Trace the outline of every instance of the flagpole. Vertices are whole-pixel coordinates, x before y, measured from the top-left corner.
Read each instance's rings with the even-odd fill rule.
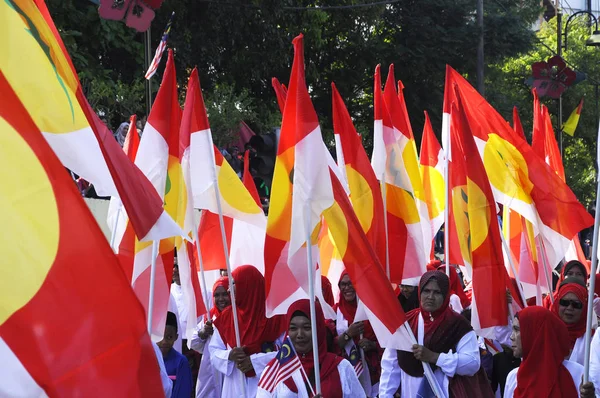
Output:
[[[314,396],[315,394],[315,392],[305,371],[303,366],[300,366],[300,370],[308,385],[310,389],[311,394]],[[297,353],[294,345],[290,338],[289,340],[291,348],[296,356],[298,357],[298,355]],[[289,334],[288,336],[285,337],[289,337]]]
[[[215,172],[213,183],[215,194],[222,240],[226,265],[230,286],[231,303],[233,315],[234,328],[236,340],[236,347],[242,347],[241,343],[238,319],[238,315],[235,294],[235,282],[232,273],[229,256],[229,250],[225,230],[222,207],[220,197],[220,193],[216,176],[216,169]],[[241,381],[242,386],[243,396],[246,397],[246,387],[245,376],[242,372],[243,377]],[[213,166],[215,163],[213,153]]]
[[[450,198],[449,193],[450,186],[449,177],[449,169],[450,147],[450,132],[449,126],[450,120],[448,120],[443,124],[443,128],[446,127],[448,131],[446,133],[445,151],[444,168],[444,179],[445,185],[444,194],[445,206],[444,223],[445,227],[444,242],[444,258],[446,269],[446,275],[450,276],[449,266],[450,268],[450,257],[449,253],[450,249],[449,235],[450,229],[449,214],[450,210],[449,205]]]
[[[511,255],[509,247],[507,243],[504,235],[501,230],[501,238],[504,250],[512,271],[514,275],[517,282],[517,288],[523,302],[524,307],[528,307],[525,295],[521,285],[521,282]]]
[[[192,228],[193,238],[196,243],[196,251],[199,262],[200,271],[203,296],[203,300],[205,304],[206,310],[206,318],[210,321],[209,301],[208,298],[209,298],[208,293],[204,271],[203,261],[201,251],[200,245],[200,241],[198,237],[198,227],[194,219],[193,221],[194,228]],[[200,214],[200,219],[201,219],[203,211],[201,209]]]
[[[385,269],[387,278],[391,281],[390,261],[389,256],[389,238],[388,227],[387,212],[386,175],[385,170],[382,175],[381,186],[382,195],[383,203],[384,223],[385,237]]]
[[[117,248],[114,247],[116,238],[116,231],[121,212],[122,205],[123,204],[119,203],[116,216],[115,215],[115,220],[113,224],[113,228],[111,234],[110,246],[116,254]]]
[[[148,332],[151,337],[152,333],[153,312],[154,306],[155,280],[156,278],[156,264],[158,255],[159,241],[155,239],[152,244],[152,254],[150,275],[149,298],[148,310],[147,319],[147,324]]]
[[[425,376],[429,383],[436,397],[441,398],[446,398],[446,395],[440,386],[437,380],[434,375],[430,365],[428,362],[422,361]],[[416,337],[413,332],[413,331],[406,321],[403,325],[408,333],[412,345],[418,344]]]
[[[595,218],[591,260],[591,267],[588,294],[587,319],[585,337],[584,366],[583,382],[585,383],[589,382],[590,359],[591,349],[593,307],[595,287],[595,277],[597,272],[598,256],[598,238],[600,219],[600,211],[596,211]],[[600,173],[597,173],[597,182],[596,209],[600,209]],[[600,165],[600,147],[597,147],[597,160]],[[600,127],[599,125],[598,137],[599,137],[597,142],[600,143]]]
[[[308,279],[311,325],[313,355],[314,363],[315,385],[316,393],[320,395],[321,391],[320,369],[317,330],[317,326],[315,298],[315,273],[312,256],[311,223],[311,214],[310,199],[305,204],[305,225],[306,241],[307,257]]]
[[[538,241],[542,250],[542,258],[544,273],[548,288],[551,302],[553,304],[555,300],[554,300],[552,288],[552,280],[549,275],[548,265],[548,261],[544,242],[542,237],[541,236],[541,232],[540,230],[540,235],[536,238]]]

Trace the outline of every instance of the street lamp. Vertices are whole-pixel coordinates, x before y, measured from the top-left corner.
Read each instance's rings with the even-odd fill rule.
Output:
[[[589,11],[579,11],[570,15],[565,25],[565,29],[563,34],[564,36],[564,47],[565,51],[567,49],[568,39],[568,30],[569,24],[574,17],[583,14],[587,14],[594,22],[595,28],[592,34],[586,42],[586,46],[600,46],[600,32],[598,29],[598,21],[594,14]]]

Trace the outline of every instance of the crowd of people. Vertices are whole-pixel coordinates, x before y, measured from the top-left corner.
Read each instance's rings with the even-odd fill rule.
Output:
[[[416,287],[403,285],[397,287],[398,298],[417,342],[410,352],[381,347],[369,322],[356,320],[358,298],[349,275],[343,272],[338,282],[339,298],[335,299],[330,281],[322,276],[323,303],[316,302],[316,333],[321,393],[316,395],[312,328],[309,300],[300,300],[291,304],[286,315],[266,318],[265,278],[255,267],[248,265],[236,268],[233,272],[238,319],[239,343],[236,334],[230,292],[231,286],[226,272],[213,284],[211,309],[198,324],[189,343],[184,340],[177,350],[178,331],[183,327],[177,319],[186,310],[177,306],[180,289],[177,271],[172,286],[173,306],[167,317],[164,339],[156,345],[166,395],[174,398],[259,397],[370,397],[393,398],[435,397],[438,387],[446,397],[600,397],[600,333],[594,333],[591,347],[590,382],[583,384],[588,272],[582,263],[573,260],[564,265],[553,293],[545,297],[540,306],[532,302],[507,319],[507,326],[496,326],[495,341],[478,336],[471,326],[470,291],[462,281],[460,270],[451,265],[447,276],[445,264],[434,260]],[[600,278],[597,274],[593,326],[595,332],[600,311]],[[333,307],[336,319],[325,319],[323,306]],[[270,368],[278,366],[289,369],[274,376]],[[426,376],[429,367],[437,384],[434,388]],[[299,364],[296,369],[291,365],[295,356]],[[507,289],[507,302],[512,306],[512,299]]]

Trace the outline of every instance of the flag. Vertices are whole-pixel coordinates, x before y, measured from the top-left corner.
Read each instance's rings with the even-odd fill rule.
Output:
[[[456,94],[452,88],[456,86],[462,98],[462,103],[490,182],[495,200],[516,211],[533,224],[536,237],[540,234],[546,253],[548,266],[553,267],[562,259],[572,237],[584,228],[592,225],[593,220],[569,188],[544,161],[537,156],[525,140],[517,136],[508,124],[479,94],[464,78],[448,66],[447,68],[444,107],[444,113],[449,114],[451,103],[456,101]],[[445,131],[449,131],[449,118],[445,117]]]
[[[578,106],[571,114],[567,120],[562,127],[562,131],[568,135],[573,136],[576,129],[579,121],[584,100],[582,97]]]
[[[287,93],[287,88],[283,85],[281,84],[277,78],[272,78],[272,85],[275,91],[278,104],[281,113],[283,116],[284,111]]]
[[[444,179],[445,155],[435,135],[427,112],[425,112],[425,121],[421,144],[419,164],[424,193],[425,201],[427,205],[429,218],[431,236],[434,237],[444,223],[445,207],[445,198],[444,191],[446,185]]]
[[[320,222],[322,212],[333,204],[333,196],[328,166],[330,155],[322,140],[318,119],[309,96],[305,81],[304,70],[303,39],[301,35],[294,39],[294,59],[288,92],[286,99],[274,172],[265,244],[265,275],[267,298],[267,315],[285,314],[289,305],[299,299],[308,298],[308,277],[307,266],[308,250],[312,250],[312,259],[315,272],[315,294],[320,298],[326,318],[331,318],[335,315],[322,298],[321,278],[317,263],[318,259],[317,237],[321,227]],[[307,243],[307,229],[313,232]]]
[[[139,397],[160,396],[163,392],[155,354],[146,330],[144,314],[105,238],[65,169],[48,144],[26,108],[8,82],[3,69],[0,73],[0,132],[3,144],[0,148],[0,166],[3,182],[0,193],[3,203],[0,219],[5,226],[10,226],[10,233],[4,234],[1,243],[4,259],[0,268],[0,357],[0,397],[28,396],[120,396]]]
[[[236,173],[213,143],[210,127],[202,94],[198,99],[194,128],[191,134],[190,145],[190,156],[191,178],[194,208],[208,210],[215,214],[220,214],[217,202],[217,191],[219,195],[219,199],[223,216],[227,216],[237,220],[241,220],[263,229],[266,225],[266,218],[262,208],[254,199],[245,187]]]
[[[139,146],[140,139],[136,124],[137,120],[137,116],[135,114],[130,117],[129,128],[124,142],[123,149],[125,153],[132,162],[134,162],[136,157]]]
[[[171,28],[172,23],[173,19],[175,13],[173,12],[170,17],[168,22],[166,26],[160,42],[155,52],[155,54],[145,75],[145,78],[149,80],[156,72],[160,63],[163,53],[166,48],[167,42]]]
[[[533,89],[534,99],[534,127],[533,132],[532,147],[535,153],[548,164],[553,171],[566,183],[566,180],[562,158],[555,136],[548,110],[544,104],[540,106],[536,91]],[[579,260],[584,266],[587,262],[579,240],[578,233],[571,240],[564,255],[566,260]],[[550,268],[549,272],[553,272]]]
[[[415,142],[405,109],[404,102],[399,100],[395,82],[393,65],[390,66],[382,102],[379,81],[379,68],[376,69],[375,105],[376,109],[375,114],[374,146],[372,158],[372,164],[377,178],[385,184],[388,237],[388,242],[395,242],[394,250],[388,250],[390,269],[390,279],[392,283],[416,284],[426,269],[433,239],[428,218],[428,213],[420,174]]]
[[[5,37],[1,49],[6,56],[0,60],[0,68],[50,145],[65,167],[91,183],[99,196],[119,196],[129,216],[136,235],[143,240],[150,240],[177,235],[181,232],[163,209],[161,198],[138,168],[131,163],[110,132],[91,108],[84,95],[73,66],[44,2],[40,0],[10,0],[0,5],[0,33]]]
[[[451,201],[451,210],[454,215],[462,255],[471,270],[473,291],[472,296],[472,326],[479,336],[495,338],[494,326],[506,325],[508,321],[508,308],[506,298],[506,290],[508,278],[504,265],[500,232],[493,194],[481,159],[478,155],[477,147],[471,132],[472,128],[466,116],[459,97],[453,106],[451,116],[451,161],[449,166]]]
[[[179,227],[183,228],[182,216],[178,215],[180,204],[180,190],[182,178],[181,167],[179,163],[179,132],[181,117],[181,109],[179,105],[175,67],[172,49],[169,50],[167,63],[161,84],[143,132],[135,163],[152,183],[163,199],[164,208],[171,217],[179,222]],[[152,338],[156,341],[163,339],[173,271],[175,238],[160,240],[156,268],[156,276],[154,290],[154,311],[152,319]],[[148,311],[152,254],[152,243],[135,240],[133,250],[134,256],[131,275],[133,288],[142,304]],[[131,250],[131,243],[122,240],[120,246],[125,246]],[[123,264],[128,275],[131,264]]]
[[[340,167],[342,175],[350,190],[350,199],[355,212],[361,223],[363,230],[381,262],[385,261],[386,256],[383,201],[378,180],[370,164],[369,159],[362,144],[361,136],[357,133],[343,100],[334,83],[332,84],[333,122],[338,166]],[[333,284],[338,284],[336,279]]]
[[[519,116],[518,109],[515,105],[513,108],[513,128],[516,134],[524,140],[526,140],[526,139],[522,125],[521,121]]]
[[[261,376],[258,385],[258,387],[265,390],[270,393],[273,393],[277,385],[291,377],[293,373],[301,369],[302,365],[298,356],[297,355],[289,336],[286,335],[281,348],[270,365],[266,367]]]
[[[351,349],[350,352],[349,356],[349,360],[354,369],[357,376],[358,378],[363,373],[364,367],[362,358],[359,350],[358,350],[356,345],[354,344]]]

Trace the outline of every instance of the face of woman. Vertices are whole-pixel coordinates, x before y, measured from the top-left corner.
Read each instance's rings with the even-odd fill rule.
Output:
[[[522,345],[521,340],[520,325],[519,321],[516,316],[513,321],[512,332],[510,337],[511,343],[511,347],[513,352],[513,356],[517,358],[522,358]]]
[[[231,300],[229,294],[226,289],[222,286],[218,286],[214,292],[214,301],[217,308],[221,311],[231,304]]]
[[[425,285],[421,291],[420,296],[421,307],[428,312],[433,312],[437,310],[443,305],[444,297],[437,281],[432,279]]]
[[[582,315],[583,309],[583,304],[577,297],[574,293],[567,293],[559,302],[559,317],[567,324],[572,324],[577,323],[580,319]]]
[[[401,285],[400,289],[402,294],[404,295],[404,297],[408,299],[412,294],[415,288],[414,286],[406,285]]]
[[[308,353],[312,351],[312,340],[311,325],[310,321],[307,317],[302,315],[297,315],[299,316],[294,316],[291,320],[288,331],[289,336],[298,354],[304,354]]]
[[[343,297],[346,301],[354,301],[356,297],[356,293],[350,280],[350,277],[346,274],[342,279],[339,284],[340,292],[342,293]]]
[[[584,273],[579,266],[573,266],[565,275],[566,277],[570,277],[575,278],[585,283],[586,282]]]

